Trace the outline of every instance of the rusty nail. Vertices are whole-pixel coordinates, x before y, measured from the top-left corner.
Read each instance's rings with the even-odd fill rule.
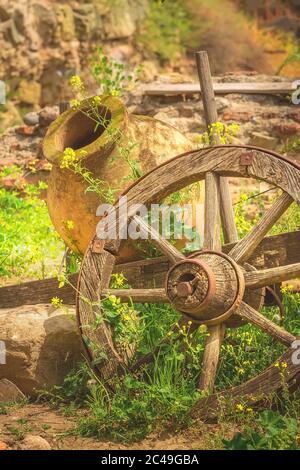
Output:
[[[91,249],[93,253],[101,253],[103,251],[104,245],[104,241],[100,239],[95,239],[92,244],[92,245]]]
[[[243,166],[247,166],[252,164],[253,162],[253,153],[251,152],[245,152],[241,155],[240,160],[240,164]]]

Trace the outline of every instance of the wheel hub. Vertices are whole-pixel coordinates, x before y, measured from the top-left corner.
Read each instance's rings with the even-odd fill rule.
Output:
[[[232,259],[222,253],[205,251],[194,254],[185,260],[178,262],[169,270],[166,280],[166,292],[168,297],[175,308],[196,322],[210,325],[221,323],[229,318],[242,299],[244,292],[244,285],[242,271]]]

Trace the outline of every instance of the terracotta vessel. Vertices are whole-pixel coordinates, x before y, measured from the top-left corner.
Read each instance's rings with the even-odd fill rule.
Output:
[[[60,168],[64,149],[70,146],[79,155],[81,150],[85,150],[85,157],[79,157],[82,161],[82,165],[90,171],[94,177],[105,181],[111,188],[116,189],[116,198],[133,181],[132,172],[124,154],[128,147],[132,147],[129,155],[130,161],[138,164],[144,173],[172,157],[192,149],[193,145],[183,134],[173,127],[150,117],[129,114],[124,105],[118,98],[108,97],[102,97],[98,112],[110,122],[104,127],[99,127],[95,132],[95,122],[79,109],[70,109],[57,118],[50,127],[43,142],[43,149],[45,157],[53,165],[48,184],[48,194],[47,199],[50,216],[57,230],[66,243],[72,250],[83,253],[86,249],[95,231],[99,219],[96,215],[97,206],[105,201],[101,200],[98,194],[91,192],[86,192],[87,185],[81,176],[76,174],[70,170]],[[89,106],[88,100],[81,106]],[[118,135],[117,142],[114,136]]]

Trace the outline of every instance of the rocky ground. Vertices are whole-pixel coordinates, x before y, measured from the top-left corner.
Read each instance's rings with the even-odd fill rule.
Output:
[[[219,121],[225,124],[234,122],[239,125],[240,131],[236,142],[258,146],[284,153],[286,142],[299,137],[300,127],[300,111],[299,107],[292,105],[288,97],[278,95],[242,94],[228,94],[223,96],[217,95],[216,100]],[[202,101],[196,96],[191,97],[177,96],[163,96],[159,97],[149,96],[141,96],[136,92],[129,101],[129,111],[136,113],[143,113],[164,121],[176,127],[193,139],[206,130]],[[232,74],[213,78],[217,82],[277,82],[284,79],[277,77],[261,75],[252,72],[248,74]],[[171,82],[175,79],[178,83],[183,81],[178,74],[174,77],[161,77],[160,81]],[[290,158],[300,158],[300,153],[290,153]]]
[[[241,127],[239,133],[233,142],[263,147],[287,155],[290,159],[300,160],[299,150],[293,150],[290,144],[299,138],[300,128],[300,112],[299,107],[292,104],[288,97],[277,95],[230,94],[216,97],[219,120],[225,124],[236,123]],[[58,116],[58,106],[51,107],[47,106],[41,110],[26,114],[21,125],[8,128],[0,137],[0,167],[15,165],[23,167],[30,181],[46,178],[49,168],[43,156],[41,148],[43,138],[49,125]],[[147,96],[142,93],[142,83],[138,88],[124,96],[129,112],[151,116],[174,126],[195,141],[195,146],[199,144],[199,134],[203,133],[206,129],[202,103],[197,96],[188,97],[182,96]],[[269,82],[283,80],[277,77],[261,76],[252,73],[248,75],[229,75],[215,78],[224,82],[245,81]],[[171,76],[162,76],[159,82],[184,82],[187,78],[176,74]],[[12,184],[10,176],[2,183],[8,187]],[[34,178],[30,170],[33,166],[35,168]]]

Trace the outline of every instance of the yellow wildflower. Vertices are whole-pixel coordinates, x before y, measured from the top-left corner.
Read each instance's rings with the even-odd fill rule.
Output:
[[[75,75],[71,77],[70,81],[70,85],[76,90],[81,90],[83,88],[83,84],[81,79],[80,76],[76,75]]]
[[[72,230],[74,227],[74,222],[71,220],[67,220],[66,222],[66,226],[68,230]]]
[[[111,93],[112,96],[115,97],[119,96],[120,95],[120,91],[118,90],[112,90]]]
[[[101,97],[99,96],[95,96],[93,100],[95,105],[97,106],[101,104]]]
[[[60,165],[61,168],[68,168],[77,161],[77,158],[76,153],[73,149],[68,147],[68,148],[65,149],[63,153],[63,158]]]
[[[72,108],[76,108],[80,107],[80,101],[77,99],[73,99],[70,101],[70,105]]]
[[[61,304],[62,306],[63,301],[57,297],[53,297],[51,300],[51,304],[54,306],[59,307]]]

